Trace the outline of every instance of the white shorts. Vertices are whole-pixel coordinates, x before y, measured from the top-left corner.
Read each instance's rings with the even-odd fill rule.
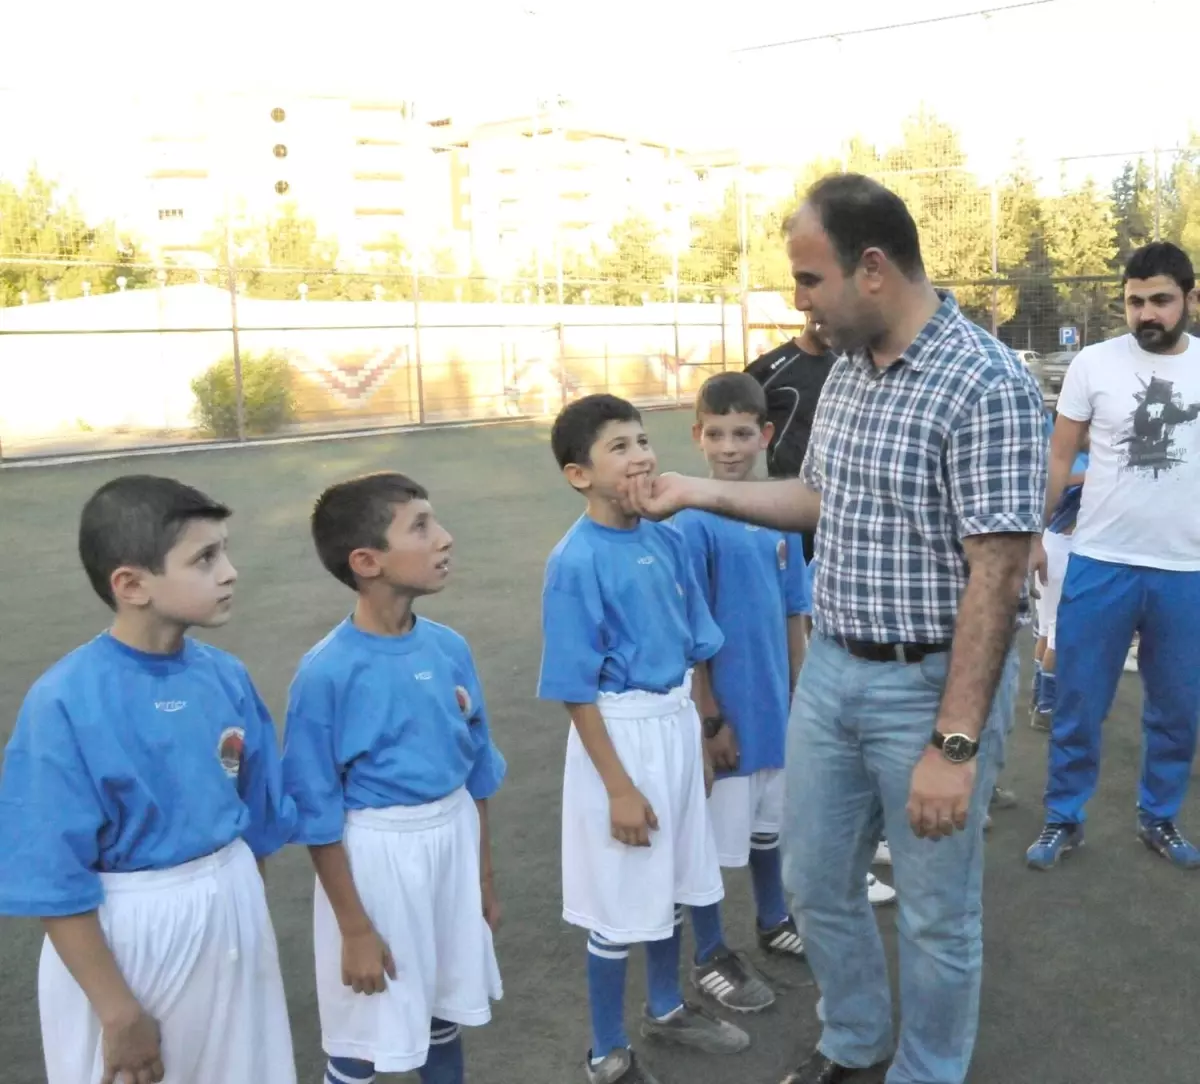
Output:
[[[778,834],[782,828],[784,779],[782,769],[764,769],[752,774],[719,779],[714,784],[708,806],[721,867],[743,867],[749,864],[752,834]]]
[[[466,789],[462,788],[445,798],[418,806],[348,811],[342,841],[364,909],[393,955],[398,975],[381,994],[357,994],[342,982],[342,941],[335,915],[318,879],[314,897],[314,937],[317,989],[323,1048],[328,1056],[372,1061],[379,1073],[404,1073],[426,1064],[432,1017],[467,1026],[487,1024],[491,1016],[490,1001],[501,998],[502,989],[490,930],[483,915],[480,881],[480,837],[478,812]]]
[[[261,879],[252,852],[240,839],[212,855],[166,870],[100,875],[105,896],[98,918],[123,976],[145,1011],[160,1024],[162,1056],[169,1084],[212,1084],[217,1081],[252,1081],[256,1084],[296,1084],[294,1057],[277,947]],[[42,951],[39,970],[39,1002],[48,1084],[97,1084],[103,1073],[100,1021],[47,938]]]
[[[632,781],[653,808],[659,824],[648,847],[631,847],[612,838],[608,794],[573,725],[569,732],[563,790],[562,853],[564,919],[618,944],[663,940],[673,935],[676,904],[704,907],[724,897],[721,873],[705,797],[700,721],[686,684],[664,695],[632,690],[621,694],[601,694],[597,702],[616,752]]]
[[[1047,584],[1038,584],[1041,596],[1036,602],[1038,636],[1047,638],[1049,650],[1055,649],[1056,635],[1056,617],[1065,577],[1068,560],[1072,550],[1073,536],[1044,531],[1043,544],[1047,558]]]

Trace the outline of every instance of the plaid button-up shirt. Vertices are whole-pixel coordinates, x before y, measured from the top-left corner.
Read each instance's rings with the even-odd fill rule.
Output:
[[[865,350],[838,359],[822,392],[801,477],[822,495],[813,597],[813,624],[820,634],[874,642],[944,643],[951,639],[968,573],[962,538],[998,532],[1042,533],[1047,460],[1042,391],[1013,352],[963,316],[951,295],[939,292],[943,303],[912,344],[887,370],[877,370]],[[1028,611],[1027,591],[1022,593],[1021,614]]]

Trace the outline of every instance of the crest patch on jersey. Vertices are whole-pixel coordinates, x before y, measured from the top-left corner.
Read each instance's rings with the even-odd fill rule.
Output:
[[[229,727],[222,731],[218,744],[218,757],[225,772],[233,779],[238,776],[243,756],[245,731],[239,727]]]
[[[788,548],[786,539],[780,538],[777,543],[776,551],[778,567],[780,571],[785,571],[788,566]]]
[[[469,720],[472,713],[472,701],[468,690],[462,685],[455,686],[455,693],[456,701],[460,711],[465,719]]]

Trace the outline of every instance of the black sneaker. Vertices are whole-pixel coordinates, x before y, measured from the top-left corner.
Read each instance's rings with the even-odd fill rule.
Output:
[[[590,1050],[586,1062],[586,1069],[588,1084],[658,1084],[657,1080],[645,1069],[640,1065],[634,1052],[627,1047],[612,1051],[597,1063],[593,1063]]]
[[[723,948],[709,960],[691,967],[692,982],[699,992],[712,998],[724,1008],[738,1012],[759,1012],[774,1004],[775,994],[742,953]]]
[[[805,954],[803,939],[793,916],[789,915],[783,922],[768,929],[757,927],[757,938],[760,949],[767,953],[797,959],[803,959]]]
[[[872,1067],[862,1068],[846,1067],[834,1062],[818,1051],[785,1078],[780,1084],[878,1084],[883,1081],[888,1062],[882,1062]]]
[[[641,1033],[644,1038],[652,1038],[694,1048],[709,1054],[731,1054],[740,1052],[750,1046],[750,1037],[746,1032],[712,1014],[701,1006],[686,1001],[677,1009],[663,1019],[654,1018],[644,1009],[641,1024]]]

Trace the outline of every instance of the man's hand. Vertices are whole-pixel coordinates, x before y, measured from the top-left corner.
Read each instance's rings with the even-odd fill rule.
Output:
[[[610,797],[610,815],[612,836],[620,842],[630,846],[640,846],[645,847],[650,845],[650,831],[659,829],[657,818],[650,804],[638,790],[636,788]]]
[[[481,882],[481,890],[484,919],[494,934],[497,930],[501,920],[501,906],[491,876],[485,876]]]
[[[1047,557],[1041,536],[1034,535],[1031,547],[1029,561],[1029,569],[1033,573],[1036,582],[1046,586],[1048,582],[1048,570]]]
[[[631,506],[641,517],[652,520],[663,520],[692,505],[692,492],[697,479],[671,472],[658,475],[641,474],[630,479],[629,498]]]
[[[731,726],[726,722],[713,738],[705,739],[706,748],[713,768],[718,771],[736,771],[739,760],[739,752],[736,737]]]
[[[135,1003],[125,1014],[102,1026],[102,1043],[104,1070],[99,1084],[156,1084],[164,1080],[165,1070],[162,1058],[160,1029],[157,1021],[147,1014]]]
[[[974,759],[962,764],[954,764],[946,760],[941,753],[931,746],[925,752],[913,771],[907,811],[912,829],[917,836],[936,840],[965,829],[976,778],[977,765]]]
[[[389,948],[373,927],[363,931],[343,936],[342,965],[342,981],[356,993],[370,995],[383,992],[387,978],[396,979],[396,967]]]

